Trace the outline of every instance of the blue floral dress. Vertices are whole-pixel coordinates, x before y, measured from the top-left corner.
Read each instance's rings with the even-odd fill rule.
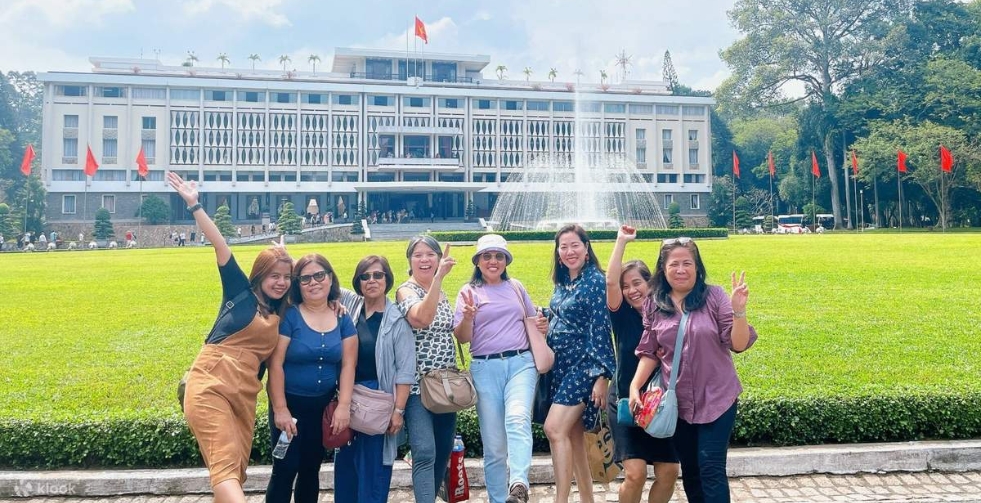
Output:
[[[609,314],[606,304],[606,286],[604,274],[593,264],[587,264],[577,278],[568,283],[556,285],[550,303],[553,315],[549,324],[548,342],[556,356],[550,393],[553,403],[570,406],[587,403],[583,414],[583,424],[588,431],[596,424],[599,411],[589,399],[597,377],[611,378],[616,365],[612,340]]]

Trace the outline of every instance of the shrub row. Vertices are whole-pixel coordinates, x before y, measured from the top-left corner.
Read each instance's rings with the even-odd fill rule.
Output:
[[[658,240],[684,236],[695,238],[728,238],[728,229],[722,228],[690,228],[686,229],[638,229],[638,238],[645,240]],[[510,241],[552,241],[555,237],[555,231],[546,231],[503,231],[495,232]],[[431,236],[440,241],[475,241],[487,232],[469,231],[442,231],[429,233]],[[588,232],[591,240],[616,240],[617,230],[593,230]]]
[[[981,435],[981,391],[908,393],[897,390],[875,395],[857,396],[816,396],[780,398],[746,398],[740,402],[733,440],[735,445],[790,445],[973,438]],[[195,442],[182,418],[173,417],[156,419],[112,419],[71,423],[18,420],[0,420],[0,468],[31,469],[35,468],[150,467],[200,466],[202,462]],[[458,429],[467,447],[468,456],[479,456],[481,452],[479,431],[474,410],[469,410],[459,415]],[[259,413],[252,455],[253,462],[267,464],[271,461],[267,415]],[[547,451],[548,444],[541,429],[535,426],[535,451]]]

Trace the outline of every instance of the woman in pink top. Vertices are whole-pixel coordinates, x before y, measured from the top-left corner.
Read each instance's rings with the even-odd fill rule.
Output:
[[[640,389],[657,367],[662,366],[662,384],[666,384],[672,372],[677,371],[676,391],[679,414],[674,444],[681,463],[686,496],[691,503],[730,501],[726,467],[728,441],[734,425],[738,396],[742,391],[730,353],[745,351],[756,341],[757,334],[746,318],[748,291],[744,273],[738,278],[732,273],[732,298],[719,286],[706,284],[706,271],[695,243],[690,237],[664,240],[650,285],[650,297],[644,302],[644,332],[636,351],[640,361],[630,387],[630,406],[638,410]],[[671,368],[682,311],[690,313],[685,330],[679,369]]]

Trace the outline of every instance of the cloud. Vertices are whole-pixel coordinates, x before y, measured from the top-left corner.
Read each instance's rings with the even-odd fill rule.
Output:
[[[198,16],[209,12],[214,8],[221,8],[236,16],[248,21],[256,20],[274,27],[290,26],[291,22],[284,14],[277,12],[277,8],[284,0],[182,0],[183,11],[190,16]]]
[[[40,13],[44,22],[39,24],[50,24],[59,27],[75,25],[79,23],[100,23],[105,16],[136,11],[132,0],[13,0],[0,10],[0,28],[5,28],[8,24],[13,27],[20,22],[26,22],[29,18],[34,22],[30,23],[35,26],[39,23],[35,16]],[[5,51],[9,49],[5,45]]]
[[[459,26],[449,17],[443,17],[435,21],[424,24],[429,42],[425,47],[425,51],[446,52],[460,52],[459,45]],[[406,40],[413,45],[414,27],[407,26],[405,30],[394,34],[388,34],[370,44],[369,47],[377,49],[398,50],[406,50]],[[422,51],[424,43],[419,38],[416,42],[418,48]]]

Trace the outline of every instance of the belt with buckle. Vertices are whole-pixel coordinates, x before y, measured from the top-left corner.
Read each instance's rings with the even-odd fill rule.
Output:
[[[476,355],[471,358],[475,359],[485,360],[494,359],[502,359],[511,357],[516,356],[529,351],[529,349],[522,349],[518,350],[513,350],[490,354],[484,355]]]

